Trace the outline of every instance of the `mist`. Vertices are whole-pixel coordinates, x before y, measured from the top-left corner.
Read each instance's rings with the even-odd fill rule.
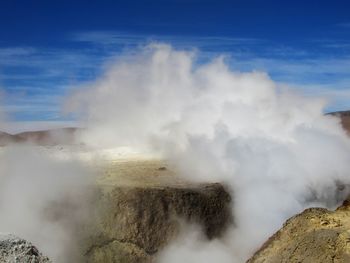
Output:
[[[324,115],[325,99],[305,97],[284,85],[277,84],[265,72],[242,72],[233,70],[235,64],[229,65],[229,58],[217,57],[203,64],[198,62],[199,50],[178,50],[169,45],[156,43],[123,54],[114,61],[99,79],[75,88],[67,97],[63,106],[65,112],[73,113],[82,127],[76,135],[77,142],[84,144],[91,153],[87,153],[90,161],[96,159],[94,153],[118,149],[128,152],[165,159],[177,173],[187,181],[202,182],[221,182],[229,189],[233,198],[232,207],[234,223],[220,239],[207,240],[198,226],[185,226],[179,237],[159,254],[158,262],[244,262],[290,217],[308,207],[319,206],[333,209],[349,195],[350,142],[337,117]],[[86,160],[82,161],[73,150],[60,151],[59,147],[43,147],[33,144],[13,144],[0,148],[0,232],[9,232],[32,242],[55,262],[78,262],[79,228],[89,216],[89,201],[96,174]],[[8,124],[0,106],[0,130]],[[55,134],[61,138],[65,134]]]
[[[80,230],[83,224],[87,222],[90,209],[89,203],[93,190],[92,183],[93,173],[85,166],[73,157],[63,160],[55,157],[56,150],[29,144],[25,145],[13,144],[2,148],[0,154],[0,232],[14,234],[31,242],[39,248],[41,252],[55,262],[78,262],[79,256],[79,239],[81,235]]]
[[[82,133],[81,140],[92,147],[100,148],[129,147],[141,152],[152,152],[169,161],[175,168],[178,174],[188,180],[200,182],[222,182],[228,186],[234,199],[232,209],[235,223],[221,240],[207,241],[195,231],[190,231],[161,253],[159,262],[213,262],[212,255],[224,262],[244,262],[290,217],[310,206],[333,208],[349,194],[350,143],[337,118],[324,115],[325,99],[307,97],[275,82],[265,72],[243,72],[232,70],[235,65],[228,65],[224,57],[218,57],[204,64],[196,62],[198,51],[177,50],[166,44],[151,44],[138,50],[121,55],[99,79],[79,88],[70,95],[65,104],[65,111],[76,113],[87,128]]]

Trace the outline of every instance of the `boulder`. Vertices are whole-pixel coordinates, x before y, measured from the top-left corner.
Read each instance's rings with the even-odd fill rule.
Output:
[[[283,227],[264,244],[247,263],[290,263],[294,262],[313,263],[337,263],[350,262],[350,211],[349,202],[347,201],[335,211],[330,211],[323,208],[313,208],[307,209],[303,212],[287,220]]]
[[[0,262],[15,263],[47,263],[52,262],[45,256],[43,256],[35,246],[29,242],[25,240],[9,234],[0,234]]]

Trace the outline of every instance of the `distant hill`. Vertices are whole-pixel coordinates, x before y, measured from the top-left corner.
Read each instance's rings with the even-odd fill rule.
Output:
[[[328,113],[328,115],[331,115],[339,117],[341,119],[341,123],[344,129],[349,133],[350,133],[350,110],[348,111],[341,111]]]
[[[73,144],[76,139],[76,134],[79,128],[60,128],[62,129],[57,129],[37,131],[31,131],[14,134],[10,134],[5,132],[0,132],[0,146],[6,145],[10,143],[34,143],[40,145],[48,145],[69,144]]]
[[[0,132],[0,146],[5,145],[11,142],[15,141],[15,139],[13,135],[3,132]]]
[[[76,143],[77,132],[82,129],[80,128],[69,127],[71,128],[64,128],[48,130],[32,131],[23,132],[15,134],[12,134],[0,131],[0,146],[6,145],[10,143],[34,143],[40,145],[58,145],[60,144],[65,145],[72,144]],[[341,111],[328,113],[325,115],[331,115],[339,117],[341,119],[341,123],[344,129],[350,134],[350,110],[348,111]]]

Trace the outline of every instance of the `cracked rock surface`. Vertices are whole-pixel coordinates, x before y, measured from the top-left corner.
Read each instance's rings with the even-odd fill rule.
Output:
[[[36,247],[29,242],[25,240],[9,234],[0,234],[0,262],[13,263],[47,263],[51,262],[47,257],[42,255]]]

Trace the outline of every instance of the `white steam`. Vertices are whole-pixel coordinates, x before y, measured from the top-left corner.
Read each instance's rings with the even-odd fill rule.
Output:
[[[235,256],[232,250],[230,245],[227,241],[223,240],[215,240],[208,242],[199,228],[195,226],[191,225],[189,226],[185,226],[176,240],[166,248],[166,251],[161,253],[158,257],[156,262],[176,263],[209,262],[228,263],[232,263],[232,261]]]
[[[89,191],[91,184],[90,172],[75,161],[59,160],[50,155],[50,151],[41,147],[30,145],[13,145],[0,148],[0,232],[7,232],[28,240],[37,246],[41,252],[55,262],[78,262],[78,245],[79,227],[86,221],[88,213]]]
[[[309,206],[316,205],[331,207],[337,204],[349,190],[338,186],[350,184],[350,143],[336,118],[324,116],[322,111],[325,105],[323,100],[305,98],[277,85],[264,73],[259,72],[243,73],[230,70],[221,57],[203,65],[195,65],[195,53],[175,50],[167,45],[150,45],[138,53],[120,58],[106,73],[102,78],[75,93],[67,103],[68,109],[81,113],[88,128],[83,135],[84,142],[100,147],[130,146],[159,152],[177,166],[183,176],[193,180],[208,181],[222,181],[228,184],[233,191],[234,199],[233,212],[236,226],[228,235],[225,243],[206,243],[201,251],[208,256],[195,257],[197,252],[188,245],[171,247],[162,256],[163,262],[212,262],[210,255],[222,251],[224,259],[229,251],[231,262],[243,262],[289,217]]]

